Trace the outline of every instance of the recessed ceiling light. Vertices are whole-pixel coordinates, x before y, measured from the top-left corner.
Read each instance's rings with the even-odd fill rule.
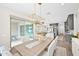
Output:
[[[47,11],[47,15],[50,15],[52,13],[48,12]]]

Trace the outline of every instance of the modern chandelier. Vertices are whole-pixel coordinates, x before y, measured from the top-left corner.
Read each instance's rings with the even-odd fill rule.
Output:
[[[41,7],[42,3],[38,3],[38,4],[40,8],[40,11],[39,9],[40,12],[39,11],[40,14],[40,15],[39,15],[38,16],[36,12],[37,8],[37,4],[34,4],[33,12],[32,13],[29,17],[30,17],[32,22],[36,24],[40,24],[44,22],[41,20],[45,20],[40,16],[41,15],[41,11]]]

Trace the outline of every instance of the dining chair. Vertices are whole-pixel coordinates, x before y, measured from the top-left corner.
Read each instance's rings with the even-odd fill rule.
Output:
[[[40,56],[53,56],[55,50],[57,46],[58,36],[51,42],[51,43],[48,48],[48,50],[43,52],[43,53],[40,54]]]

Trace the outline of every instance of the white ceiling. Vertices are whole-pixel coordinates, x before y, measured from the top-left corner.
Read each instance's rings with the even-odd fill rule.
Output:
[[[64,5],[60,3],[43,3],[41,6],[41,15],[40,12],[40,7],[37,3],[36,6],[36,13],[42,17],[47,21],[52,22],[50,23],[55,22],[61,22],[65,21],[68,15],[68,14],[75,13],[76,13],[77,9],[78,11],[79,5],[78,3],[64,3]],[[18,12],[25,15],[31,15],[33,13],[34,3],[11,3],[7,4],[9,3],[3,3],[5,4],[0,4],[7,7],[14,11]]]

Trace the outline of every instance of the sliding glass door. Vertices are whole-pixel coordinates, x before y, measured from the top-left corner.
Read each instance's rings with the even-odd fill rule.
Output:
[[[11,19],[11,25],[10,23],[11,30],[10,28],[11,34],[11,47],[12,47],[19,44],[23,43],[24,41],[33,40],[34,34],[33,27],[33,23],[29,22],[29,21],[18,18],[19,19],[15,18],[11,18],[10,21]]]

